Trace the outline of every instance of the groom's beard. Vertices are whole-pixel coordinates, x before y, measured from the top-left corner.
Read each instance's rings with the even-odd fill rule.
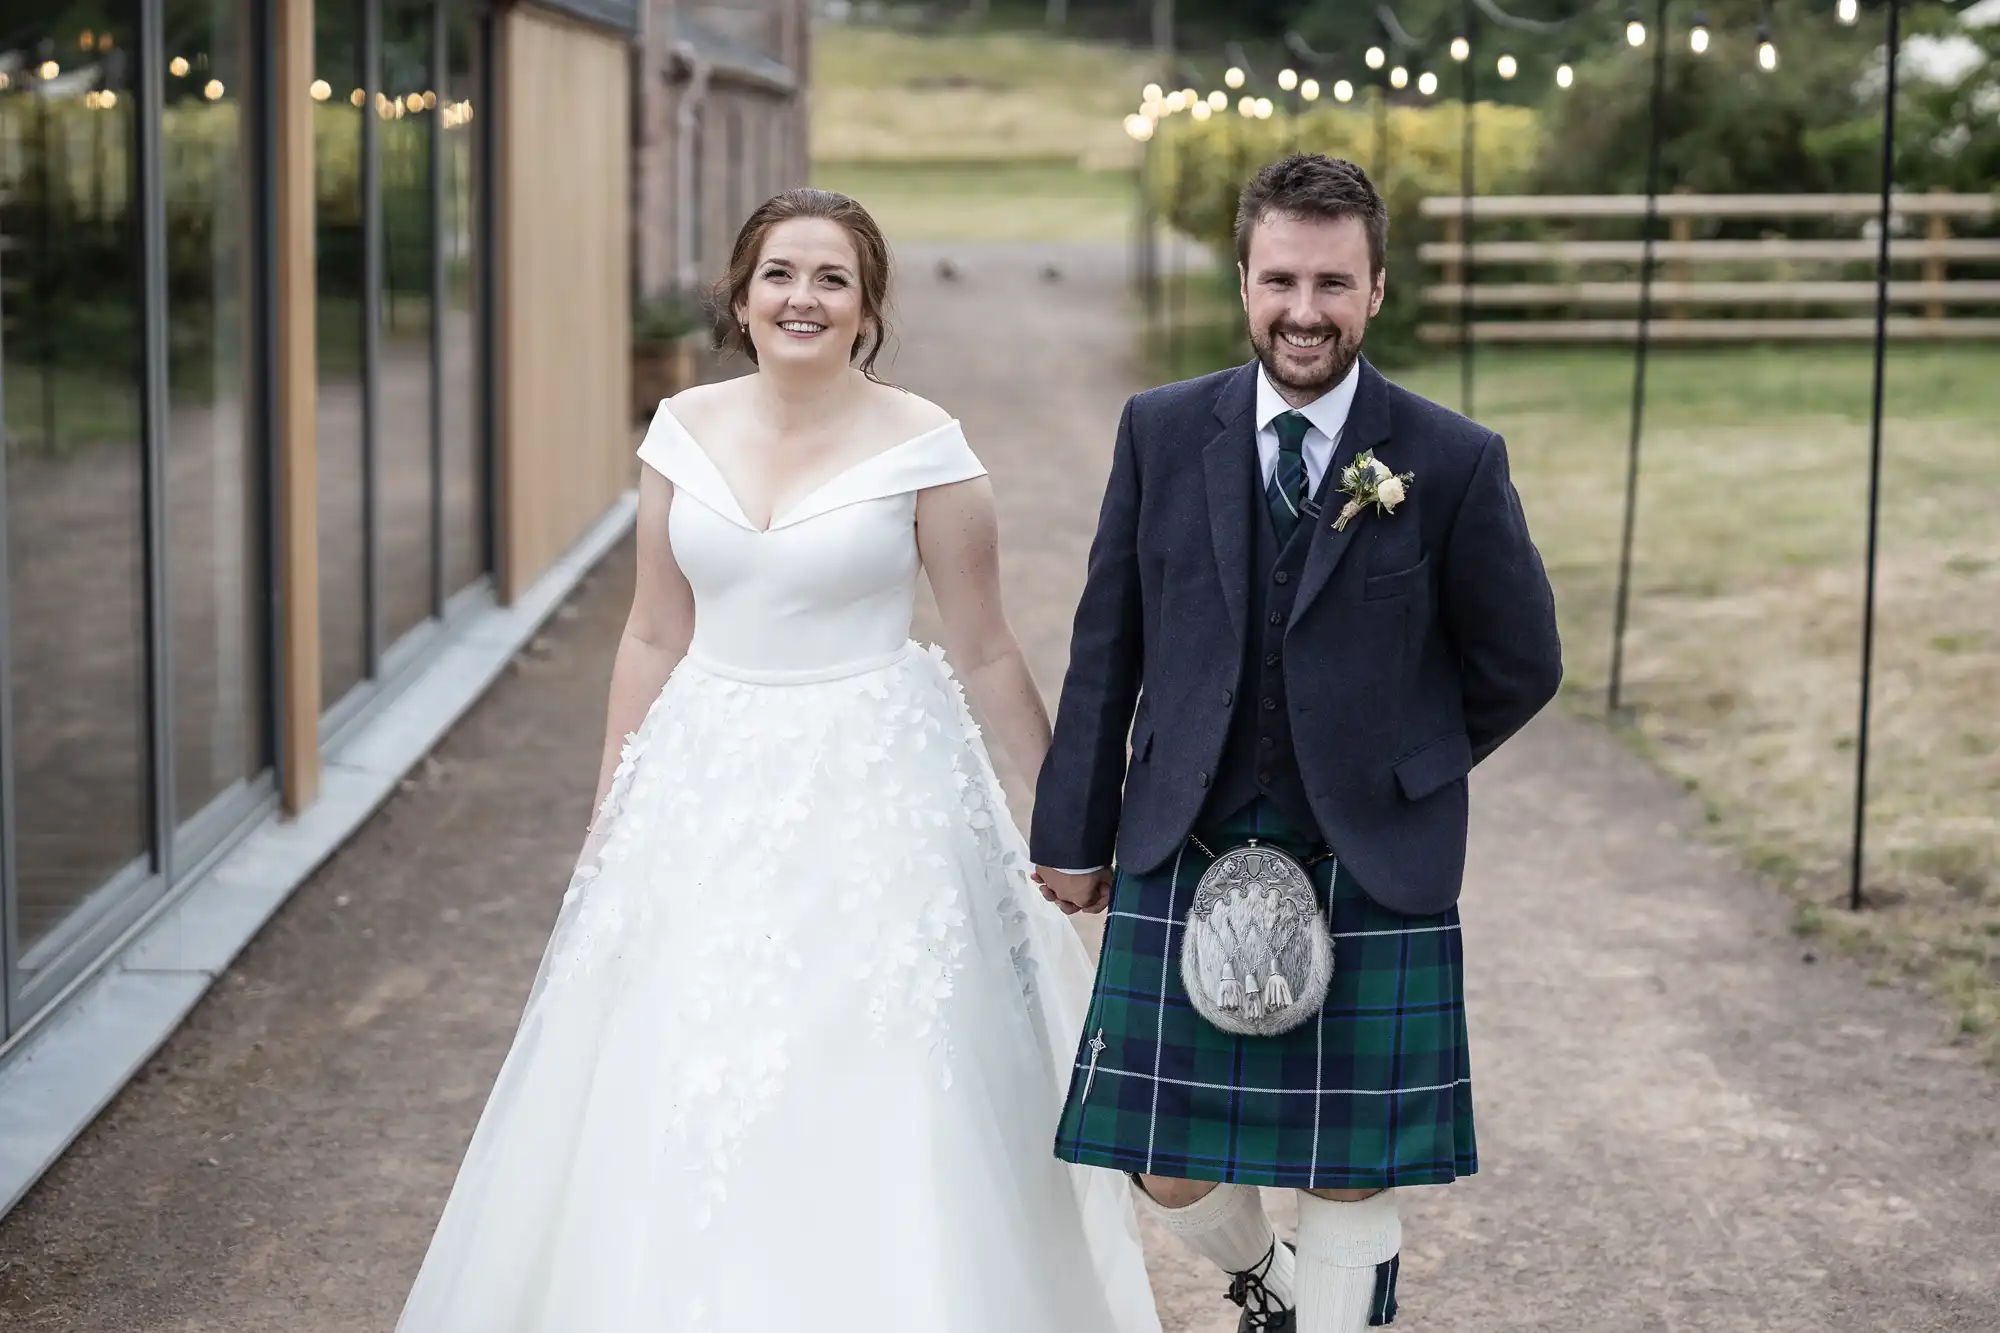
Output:
[[[1366,325],[1350,338],[1338,327],[1332,324],[1310,329],[1297,328],[1281,322],[1262,330],[1251,328],[1251,339],[1256,356],[1274,385],[1297,394],[1318,397],[1339,384],[1353,367],[1360,354]],[[1306,336],[1325,334],[1329,340],[1318,350],[1321,354],[1311,370],[1302,374],[1298,368],[1286,364],[1278,335],[1287,331]]]

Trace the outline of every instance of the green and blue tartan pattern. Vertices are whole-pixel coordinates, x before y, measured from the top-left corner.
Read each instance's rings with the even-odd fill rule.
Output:
[[[1209,858],[1190,843],[1167,866],[1149,874],[1116,876],[1094,992],[1057,1135],[1056,1155],[1071,1162],[1163,1177],[1303,1188],[1362,1189],[1445,1183],[1477,1171],[1462,974],[1462,943],[1457,909],[1429,917],[1406,917],[1379,906],[1329,860],[1311,869],[1335,939],[1335,975],[1319,1018],[1278,1037],[1241,1037],[1218,1030],[1195,1012],[1181,980],[1179,954],[1185,914]],[[1241,815],[1198,837],[1215,854],[1255,836],[1307,860],[1316,850],[1262,800]]]
[[[1303,443],[1311,423],[1302,413],[1291,410],[1275,418],[1272,423],[1279,442],[1276,464],[1267,487],[1267,500],[1279,548],[1283,549],[1298,526],[1306,496],[1308,474],[1303,455]]]

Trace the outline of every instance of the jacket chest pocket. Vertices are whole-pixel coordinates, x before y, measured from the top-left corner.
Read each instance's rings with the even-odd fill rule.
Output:
[[[1426,552],[1410,567],[1383,573],[1370,573],[1364,578],[1361,599],[1366,602],[1384,601],[1408,597],[1414,591],[1426,588],[1430,577],[1429,558]]]

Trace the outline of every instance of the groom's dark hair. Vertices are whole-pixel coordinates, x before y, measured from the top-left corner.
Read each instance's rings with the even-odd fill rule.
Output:
[[[1372,277],[1384,268],[1389,220],[1385,204],[1365,172],[1353,162],[1317,154],[1294,154],[1262,168],[1242,190],[1235,222],[1235,240],[1239,264],[1247,266],[1252,232],[1267,215],[1275,214],[1296,219],[1334,220],[1351,216],[1361,219],[1368,239]]]

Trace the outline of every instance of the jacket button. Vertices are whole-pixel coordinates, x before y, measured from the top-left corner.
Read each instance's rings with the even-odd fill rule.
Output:
[[[1267,749],[1275,747],[1275,738],[1268,734],[1260,737],[1260,745]]]
[[[1222,693],[1222,702],[1225,707],[1233,705],[1233,691],[1226,689]]]
[[[1269,788],[1273,782],[1273,777],[1271,773],[1267,772],[1260,772],[1257,777],[1260,786]]]
[[[1199,787],[1206,788],[1209,784],[1209,775],[1205,771],[1197,773],[1197,781]]]
[[[1269,614],[1269,623],[1273,626],[1279,626],[1283,624],[1285,619],[1284,613],[1274,611]]]
[[[1261,706],[1264,711],[1275,711],[1277,707],[1277,703],[1274,697],[1266,696],[1261,701]]]
[[[1281,661],[1281,657],[1279,653],[1275,653],[1266,654],[1265,661],[1265,666],[1274,668],[1279,666]]]
[[[1281,586],[1289,583],[1290,576],[1288,571],[1282,570],[1278,570],[1274,575],[1274,581]]]

